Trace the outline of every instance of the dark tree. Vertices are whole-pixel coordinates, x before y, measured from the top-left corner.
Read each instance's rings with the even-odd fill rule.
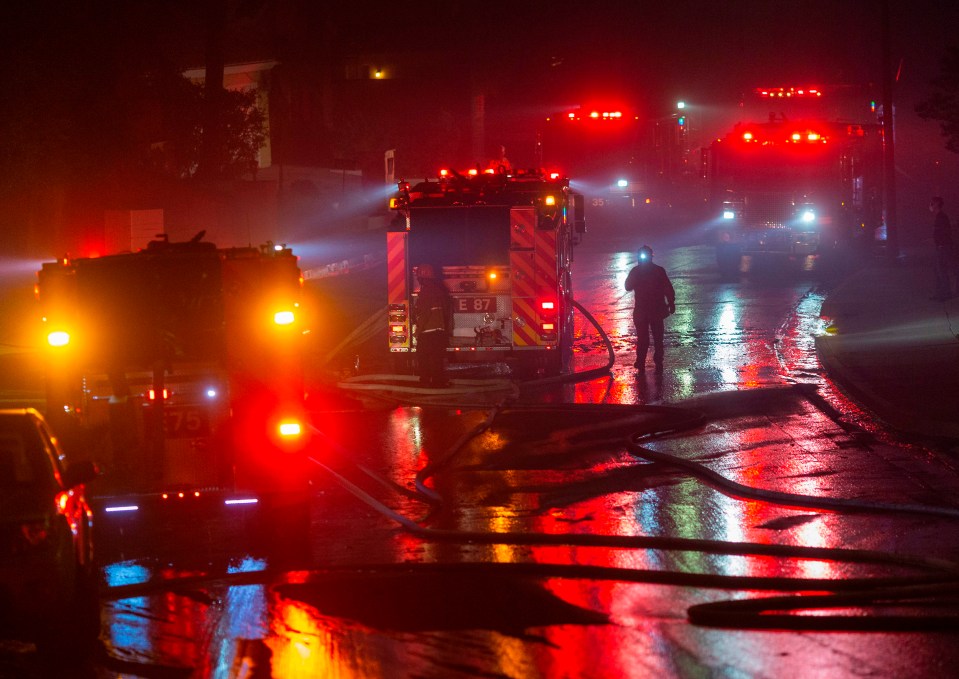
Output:
[[[219,91],[212,101],[203,88],[183,78],[186,67],[202,63],[202,51],[190,47],[203,44],[201,17],[191,0],[142,0],[132,3],[109,0],[65,4],[56,0],[37,0],[29,3],[7,3],[0,12],[0,57],[8,75],[0,102],[0,247],[11,251],[44,249],[74,226],[99,223],[106,209],[122,209],[152,202],[148,195],[151,186],[161,185],[170,191],[178,180],[194,177],[201,166],[210,179],[235,179],[255,171],[257,154],[264,139],[264,115],[256,108],[253,93]],[[212,143],[204,147],[202,131],[212,118],[217,126]]]
[[[941,60],[939,74],[931,82],[933,89],[929,96],[916,105],[916,112],[922,119],[939,121],[942,133],[946,140],[946,149],[959,154],[959,46],[949,48]]]

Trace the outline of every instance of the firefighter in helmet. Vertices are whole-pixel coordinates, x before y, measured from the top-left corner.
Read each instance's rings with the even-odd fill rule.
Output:
[[[634,293],[634,305],[633,318],[637,335],[636,346],[637,356],[634,365],[641,372],[645,372],[646,360],[651,336],[654,349],[653,356],[656,372],[662,374],[664,355],[664,319],[675,312],[675,291],[664,268],[653,263],[653,250],[645,244],[638,252],[638,264],[631,269],[625,281],[625,289]]]
[[[414,308],[413,318],[417,345],[417,373],[423,386],[444,387],[448,384],[444,374],[444,360],[452,325],[452,302],[448,291],[442,281],[437,279],[434,267],[430,264],[421,264],[415,269],[420,288]]]

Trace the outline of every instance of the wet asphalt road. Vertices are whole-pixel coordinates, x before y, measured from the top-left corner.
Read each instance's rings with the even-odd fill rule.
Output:
[[[719,279],[708,248],[692,228],[595,227],[575,253],[575,295],[606,331],[617,358],[609,377],[517,392],[390,395],[335,389],[359,360],[364,373],[389,370],[376,339],[326,359],[336,337],[374,312],[385,273],[378,269],[308,284],[316,318],[337,319],[315,333],[315,387],[310,399],[319,433],[310,528],[305,535],[280,516],[262,517],[252,512],[195,516],[146,527],[100,523],[104,611],[101,655],[87,663],[65,659],[76,676],[213,677],[687,677],[946,676],[956,665],[954,580],[956,559],[956,473],[951,463],[878,430],[821,375],[813,344],[821,301],[836,273],[781,263],[733,282]],[[630,303],[621,287],[636,247],[650,243],[678,291],[677,313],[667,321],[667,369],[661,378],[633,370]],[[58,671],[27,647],[9,644],[0,651],[0,676],[39,676]],[[605,364],[608,356],[600,333],[579,316],[574,367],[579,372]],[[798,594],[824,596],[812,614],[795,615],[793,598],[769,606],[778,616],[721,602]]]

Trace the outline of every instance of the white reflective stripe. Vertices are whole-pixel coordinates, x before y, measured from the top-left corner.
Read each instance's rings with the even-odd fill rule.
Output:
[[[127,505],[121,506],[106,507],[105,511],[109,513],[120,512],[129,512],[136,511],[140,508],[136,505]]]

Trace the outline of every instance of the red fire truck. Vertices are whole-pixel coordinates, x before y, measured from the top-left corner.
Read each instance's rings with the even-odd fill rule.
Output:
[[[547,117],[538,136],[538,159],[544,168],[561,167],[575,176],[575,189],[584,195],[590,210],[591,222],[617,222],[643,217],[658,208],[662,192],[658,185],[658,176],[644,155],[646,123],[639,115],[622,106],[606,103],[602,105],[586,105]]]
[[[157,240],[138,252],[44,263],[36,286],[48,343],[47,414],[64,441],[77,443],[77,453],[90,455],[103,472],[94,485],[95,502],[107,513],[142,513],[161,505],[185,507],[208,501],[232,504],[306,504],[305,441],[301,338],[298,314],[301,279],[296,256],[285,247],[219,249],[198,239],[184,244]]]
[[[484,172],[475,171],[464,173],[444,170],[436,180],[417,183],[400,182],[390,205],[395,214],[387,234],[388,306],[388,350],[398,357],[412,358],[416,350],[410,311],[417,293],[414,268],[428,262],[439,272],[453,299],[453,329],[447,355],[452,362],[502,361],[515,364],[517,371],[527,373],[542,369],[554,374],[568,369],[573,337],[573,304],[571,266],[574,248],[585,231],[583,196],[570,190],[569,180],[556,174]]]
[[[739,265],[739,255],[769,253],[792,255],[812,255],[860,236],[871,237],[882,221],[882,132],[880,124],[825,118],[807,110],[803,117],[793,118],[777,111],[759,122],[739,122],[726,136],[712,143],[705,163],[714,215],[717,223],[721,257],[726,256],[725,266]],[[781,89],[756,91],[778,109],[783,99],[818,99],[823,93],[816,89]]]

